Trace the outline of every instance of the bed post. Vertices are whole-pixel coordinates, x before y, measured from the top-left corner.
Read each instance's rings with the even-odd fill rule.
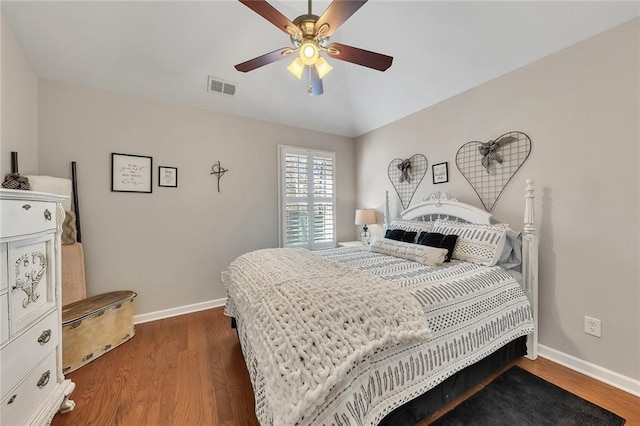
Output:
[[[526,179],[526,185],[523,243],[522,251],[523,257],[523,286],[531,305],[534,322],[534,332],[527,337],[527,358],[534,360],[538,357],[538,240],[537,242],[534,214],[534,196],[533,179]]]
[[[385,193],[384,215],[384,229],[385,233],[386,231],[389,227],[390,222],[389,215],[389,193],[388,189]]]

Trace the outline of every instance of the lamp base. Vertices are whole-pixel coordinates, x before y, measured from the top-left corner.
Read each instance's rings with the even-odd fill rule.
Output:
[[[371,235],[368,229],[367,225],[363,225],[363,228],[361,233],[360,236],[361,241],[363,245],[367,245],[370,243],[370,239]]]

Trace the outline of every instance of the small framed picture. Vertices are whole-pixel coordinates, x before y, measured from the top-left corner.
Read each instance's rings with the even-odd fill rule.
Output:
[[[448,182],[448,162],[444,162],[442,163],[434,164],[432,167],[433,179],[433,183],[436,184]]]
[[[111,153],[111,175],[111,192],[127,192],[152,193],[152,157],[115,153]]]
[[[175,167],[159,166],[159,187],[177,187],[177,168]]]

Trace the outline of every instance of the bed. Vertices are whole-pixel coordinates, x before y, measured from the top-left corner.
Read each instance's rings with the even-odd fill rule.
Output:
[[[524,228],[519,238],[503,224],[496,223],[488,212],[457,201],[447,194],[437,193],[402,212],[399,218],[389,221],[388,196],[385,205],[385,229],[405,232],[406,241],[384,238],[373,241],[371,247],[339,248],[313,253],[298,249],[265,249],[239,256],[224,274],[228,295],[225,311],[235,325],[256,397],[256,415],[261,425],[410,425],[434,411],[512,360],[524,355],[532,359],[537,358],[537,247],[533,210],[533,181],[528,179],[525,198]],[[425,233],[459,234],[453,253],[415,243]],[[446,253],[453,254],[451,262],[441,263]]]

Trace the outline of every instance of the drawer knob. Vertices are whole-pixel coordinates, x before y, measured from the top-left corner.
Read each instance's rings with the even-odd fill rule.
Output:
[[[50,379],[50,370],[47,370],[46,372],[42,374],[41,378],[38,380],[37,385],[40,388],[44,388],[48,383]]]
[[[17,397],[17,394],[15,394],[8,400],[7,405],[8,405],[13,403]]]
[[[50,211],[47,208],[44,212],[44,216],[47,221],[50,221],[52,219],[52,215]]]
[[[50,340],[52,331],[51,329],[44,330],[37,340],[41,345],[43,345],[47,343]]]
[[[24,209],[28,211],[31,207],[31,205],[29,204],[25,204],[21,207]]]

